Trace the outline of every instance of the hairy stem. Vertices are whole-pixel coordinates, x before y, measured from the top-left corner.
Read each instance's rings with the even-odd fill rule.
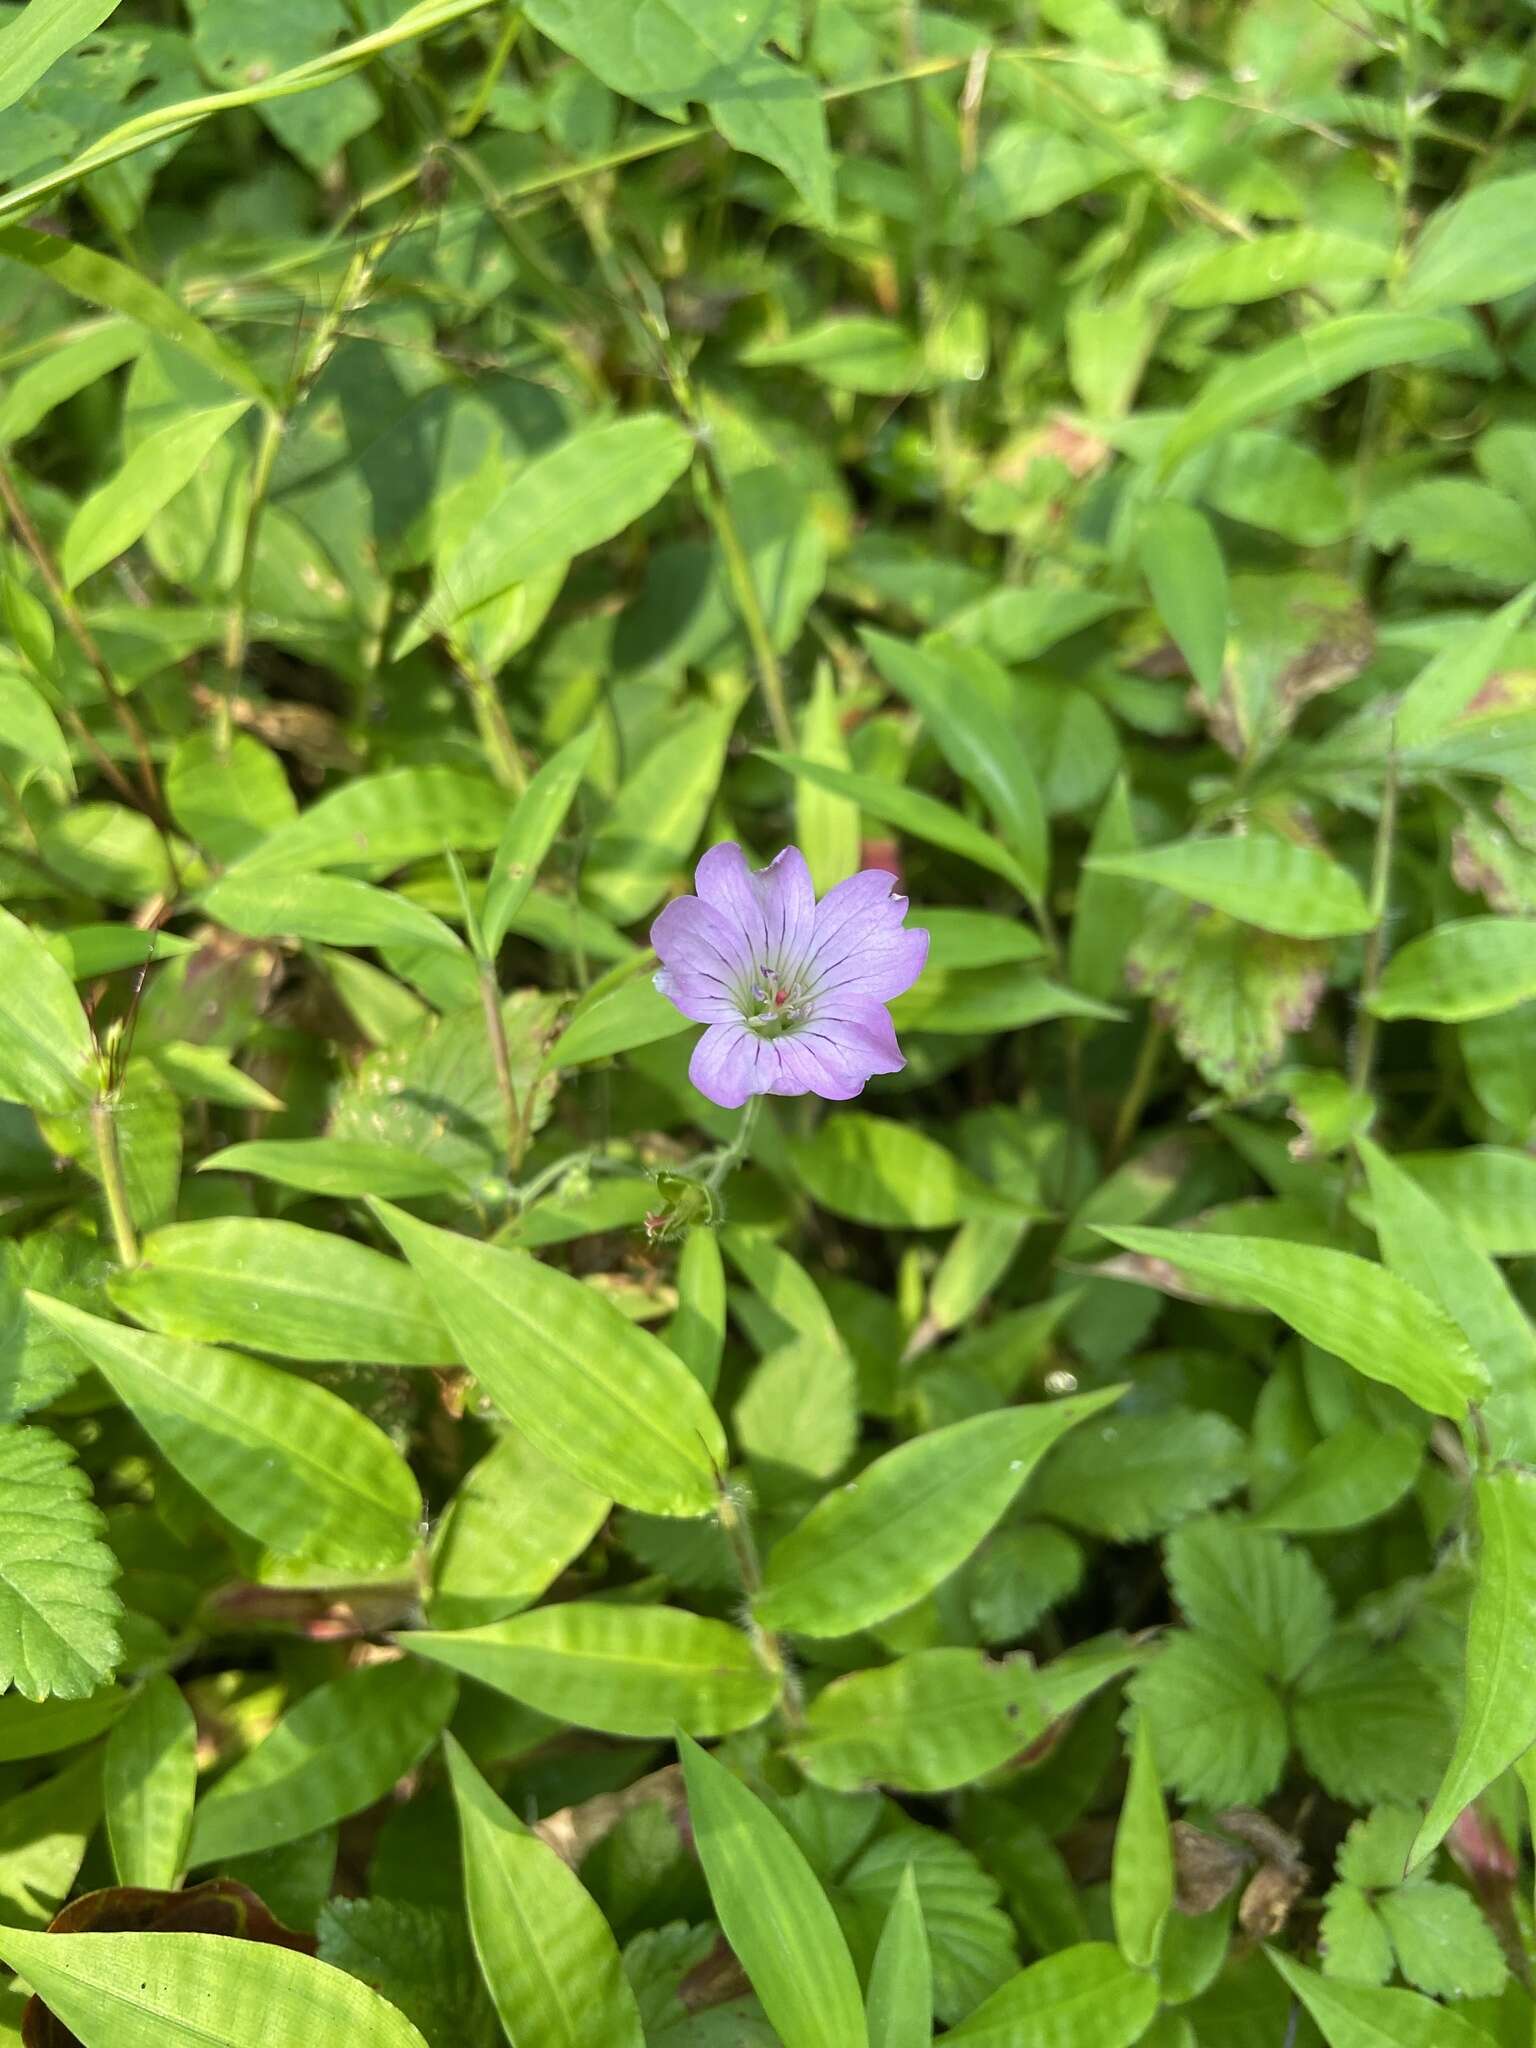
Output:
[[[127,1193],[116,1129],[113,1098],[99,1094],[91,1103],[90,1118],[99,1174],[120,1263],[130,1268],[138,1263],[138,1244]]]

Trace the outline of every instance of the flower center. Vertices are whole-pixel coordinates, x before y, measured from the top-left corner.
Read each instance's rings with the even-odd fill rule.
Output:
[[[743,998],[743,1020],[759,1037],[772,1038],[790,1031],[803,1021],[808,1001],[801,987],[785,969],[768,963],[758,963],[752,980],[747,984]]]

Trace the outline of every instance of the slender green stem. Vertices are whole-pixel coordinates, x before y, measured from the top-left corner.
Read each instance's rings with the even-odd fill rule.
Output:
[[[699,441],[706,479],[704,506],[722,553],[734,597],[750,646],[769,719],[778,747],[784,752],[795,752],[796,738],[788,707],[782,670],[762,606],[754,573],[735,519],[726,478],[707,440]]]
[[[1350,1061],[1350,1086],[1359,1094],[1369,1093],[1377,1040],[1378,1020],[1368,1005],[1376,990],[1385,960],[1390,899],[1390,877],[1396,829],[1398,781],[1396,747],[1389,756],[1373,856],[1370,904],[1373,922],[1366,946],[1360,991],[1361,1012]]]
[[[264,415],[253,468],[233,597],[226,623],[222,654],[224,685],[216,716],[215,733],[220,753],[228,752],[233,730],[233,702],[240,689],[246,658],[251,597],[260,531],[269,496],[273,473],[286,428],[286,414],[273,406]]]
[[[454,654],[470,693],[471,705],[481,743],[494,778],[502,787],[519,796],[527,789],[528,777],[494,680],[461,648],[455,647]]]
[[[98,1169],[120,1263],[128,1268],[138,1263],[138,1244],[124,1177],[115,1121],[115,1102],[110,1096],[99,1095],[91,1103],[90,1116]]]
[[[477,127],[487,111],[492,95],[511,54],[520,26],[520,9],[516,6],[508,6],[494,49],[468,106],[454,125],[453,134],[458,138],[466,137]]]
[[[748,1098],[736,1131],[729,1143],[717,1156],[705,1180],[705,1186],[712,1193],[718,1192],[730,1175],[746,1156],[762,1105],[762,1096],[754,1095]]]
[[[72,592],[66,587],[52,554],[25,508],[9,465],[0,456],[0,507],[38,570],[67,629],[97,677],[114,716],[133,748],[143,789],[141,798],[70,706],[70,725],[88,746],[106,780],[132,803],[140,803],[163,828],[166,817],[147,735],[90,630]]]
[[[802,1701],[800,1687],[780,1637],[760,1626],[752,1615],[751,1604],[762,1588],[762,1575],[746,1501],[727,1478],[718,1481],[717,1519],[731,1551],[747,1605],[746,1624],[755,1652],[780,1685],[779,1712],[790,1727],[797,1726],[802,1718]]]
[[[1150,1012],[1130,1083],[1117,1114],[1106,1159],[1106,1168],[1113,1167],[1122,1157],[1134,1134],[1154,1083],[1165,1037],[1165,1029],[1154,1010]]]

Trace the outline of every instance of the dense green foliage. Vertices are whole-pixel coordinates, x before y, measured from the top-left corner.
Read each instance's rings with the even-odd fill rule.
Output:
[[[1529,2048],[1535,2017],[1528,1760],[1536,1719],[1536,119],[1529,9],[1427,0],[231,0],[14,0],[0,7],[0,1949],[0,2041],[149,2048],[925,2048]],[[820,891],[866,866],[896,870],[932,950],[893,1012],[908,1064],[851,1102],[775,1098],[743,1118],[689,1085],[694,1029],[651,984],[650,922],[714,843],[803,848]]]

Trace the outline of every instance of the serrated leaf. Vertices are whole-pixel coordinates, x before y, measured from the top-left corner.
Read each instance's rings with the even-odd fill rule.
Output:
[[[845,1635],[910,1606],[960,1565],[1004,1512],[1042,1456],[1067,1431],[1113,1403],[1124,1390],[1118,1387],[1035,1406],[1005,1409],[928,1433],[883,1455],[855,1479],[826,1496],[769,1554],[755,1610],[764,1626],[816,1636]]]
[[[474,1943],[485,1979],[510,2041],[526,2035],[551,2048],[586,2048],[598,2040],[617,2048],[642,2048],[641,2018],[611,1931],[581,1881],[544,1841],[518,1822],[492,1790],[451,1734],[444,1741],[460,1828],[465,1891]]]
[[[1450,1884],[1427,1882],[1395,1888],[1377,1899],[1377,1909],[1396,1950],[1402,1974],[1410,1984],[1433,1997],[1460,1999],[1497,1996],[1507,1978],[1507,1965],[1497,1937],[1470,1894]]]
[[[729,1624],[677,1608],[587,1600],[561,1602],[488,1625],[452,1632],[413,1630],[398,1638],[412,1653],[459,1672],[557,1719],[619,1735],[661,1737],[682,1726],[703,1737],[714,1737],[753,1725],[773,1709],[781,1680],[765,1666],[746,1635]]]
[[[1294,1679],[1307,1665],[1330,1634],[1334,1611],[1327,1585],[1305,1552],[1275,1536],[1217,1517],[1176,1531],[1164,1545],[1168,1574],[1178,1605],[1192,1625],[1230,1646],[1256,1669],[1281,1681]]]
[[[1187,1799],[1214,1805],[1263,1802],[1280,1784],[1289,1747],[1284,1710],[1275,1692],[1246,1660],[1206,1634],[1180,1632],[1134,1677],[1130,1690],[1137,1707],[1147,1717],[1159,1760],[1168,1780]]]
[[[1390,1938],[1371,1900],[1352,1883],[1338,1883],[1327,1892],[1318,1934],[1323,1974],[1329,1978],[1370,1985],[1384,1985],[1393,1972],[1394,1958]]]
[[[1288,1033],[1308,1027],[1326,986],[1327,951],[1317,942],[1284,938],[1214,912],[1192,914],[1183,899],[1155,900],[1144,912],[1123,966],[1127,986],[1150,996],[1172,1027],[1179,1049],[1209,1083],[1236,1097],[1250,1095],[1283,1054]]]
[[[1357,1630],[1341,1629],[1300,1677],[1291,1707],[1297,1745],[1308,1768],[1330,1795],[1356,1805],[1427,1800],[1452,1745],[1452,1721],[1438,1688],[1399,1644],[1375,1644]]]
[[[91,1500],[89,1483],[62,1440],[40,1427],[0,1426],[0,1484],[4,1490],[4,1509],[0,1516],[0,1687],[15,1687],[27,1700],[82,1699],[107,1681],[123,1655],[117,1624],[123,1608],[111,1585],[118,1572],[117,1561],[103,1539],[104,1522]]]
[[[719,1921],[778,2034],[798,2048],[865,2048],[868,2040],[859,1985],[845,1941],[827,1897],[790,1835],[756,1795],[685,1735],[678,1739],[687,1788],[690,1820]]]
[[[1127,1250],[1171,1264],[1221,1294],[1273,1313],[1315,1344],[1345,1360],[1367,1377],[1395,1386],[1429,1412],[1457,1417],[1488,1390],[1488,1377],[1460,1331],[1433,1302],[1383,1267],[1333,1248],[1187,1230],[1096,1226],[1100,1235]]]
[[[447,1327],[462,1359],[517,1428],[585,1485],[627,1505],[665,1516],[710,1513],[716,1502],[715,1474],[727,1464],[724,1432],[703,1390],[675,1355],[594,1290],[521,1251],[476,1243],[377,1202],[372,1207],[403,1249]]]
[[[112,1387],[171,1465],[232,1524],[284,1556],[302,1557],[346,1571],[368,1571],[401,1563],[415,1546],[422,1509],[420,1492],[409,1468],[384,1433],[333,1392],[234,1352],[140,1332],[83,1312],[61,1301],[29,1293],[28,1305],[76,1344]]]

